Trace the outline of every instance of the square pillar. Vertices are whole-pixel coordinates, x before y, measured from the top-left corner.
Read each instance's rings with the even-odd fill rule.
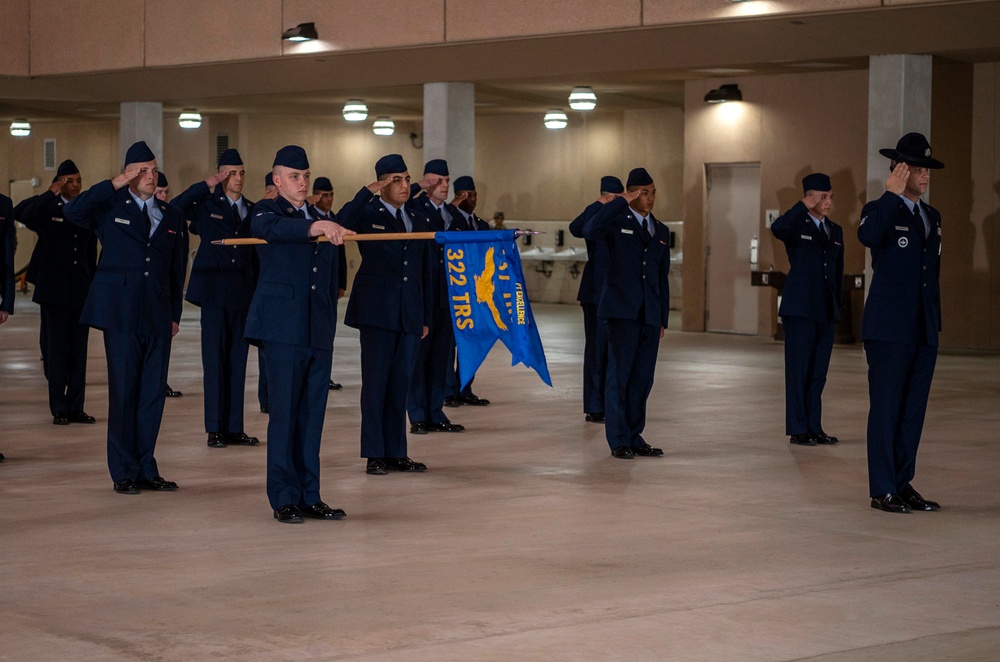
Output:
[[[424,84],[424,141],[423,152],[424,162],[437,158],[447,159],[452,179],[464,175],[474,176],[475,105],[475,86],[471,83],[438,83]],[[411,168],[411,174],[416,178],[422,173],[423,163],[417,168]]]
[[[121,167],[127,148],[138,141],[145,141],[155,155],[159,167],[163,169],[163,115],[162,102],[121,102],[120,107],[119,148],[121,159],[115,167]]]

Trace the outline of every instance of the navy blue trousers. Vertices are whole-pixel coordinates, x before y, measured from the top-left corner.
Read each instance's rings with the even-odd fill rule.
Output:
[[[641,435],[645,425],[646,402],[652,387],[659,344],[660,328],[629,320],[617,319],[607,319],[606,324],[608,343],[608,365],[605,396],[605,418],[606,436],[611,449],[623,446],[635,448],[642,446],[645,442]]]
[[[407,399],[407,411],[411,423],[444,423],[449,421],[443,411],[443,403],[446,392],[446,383],[450,352],[455,345],[450,309],[435,307],[431,326],[428,335],[420,341],[419,347],[410,383]]]
[[[361,390],[361,458],[399,458],[407,456],[406,421],[407,393],[420,341],[419,336],[362,324],[359,329],[361,352],[362,385]]]
[[[48,385],[49,404],[52,415],[71,413],[83,411],[84,407],[89,333],[89,327],[78,322],[83,308],[48,304],[40,304],[40,337],[43,342],[44,370]]]
[[[833,347],[835,324],[831,322],[817,322],[806,318],[786,316],[782,318],[785,334],[785,384],[786,406],[786,435],[823,434],[821,397],[826,382],[828,369]]]
[[[261,408],[265,408],[269,406],[268,397],[268,383],[266,369],[266,358],[263,346],[258,346],[258,367],[259,371],[258,386],[258,400]]]
[[[244,431],[244,399],[246,376],[246,368],[249,346],[244,337],[247,310],[229,310],[214,306],[201,306],[201,344],[204,391],[204,415],[206,432],[240,433]]]
[[[272,342],[267,342],[265,350],[267,355],[266,366],[269,389],[269,418],[267,432],[267,494],[272,510],[286,506],[310,506],[320,501],[320,467],[319,452],[329,390],[328,386],[333,350],[322,350],[304,346]]]
[[[583,407],[585,413],[604,413],[604,398],[607,364],[607,336],[605,320],[597,318],[597,306],[593,304],[580,304],[583,310],[585,339],[583,370]]]
[[[165,385],[168,366],[171,340],[170,336],[145,336],[104,329],[104,341],[108,367],[109,406],[107,444],[109,470],[115,482],[127,479],[149,479],[159,475],[154,455],[155,445],[161,423],[165,399]]]
[[[898,493],[909,485],[914,476],[917,451],[921,437],[927,403],[937,357],[937,346],[866,340],[864,346],[867,360],[870,404],[867,431],[867,441],[870,496],[881,496],[888,493]]]

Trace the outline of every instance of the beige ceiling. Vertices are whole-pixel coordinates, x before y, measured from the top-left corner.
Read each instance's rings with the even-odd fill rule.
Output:
[[[591,85],[599,95],[599,111],[681,105],[685,79],[726,77],[719,70],[746,75],[866,67],[869,54],[929,53],[942,60],[962,62],[1000,61],[1000,2],[987,1],[942,5],[909,5],[811,15],[751,18],[659,28],[635,28],[601,32],[359,52],[286,56],[265,60],[157,68],[96,74],[35,77],[1,77],[0,120],[28,117],[33,121],[116,118],[121,101],[162,101],[168,116],[190,107],[204,113],[245,113],[326,116],[338,112],[347,98],[358,97],[367,101],[372,115],[387,114],[402,120],[420,120],[425,81],[474,81],[478,114],[537,112],[553,106],[566,106],[566,96],[574,85]]]

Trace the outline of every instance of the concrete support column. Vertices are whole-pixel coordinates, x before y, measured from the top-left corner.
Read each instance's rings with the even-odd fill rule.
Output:
[[[423,154],[425,162],[437,158],[447,159],[452,179],[464,175],[474,175],[475,105],[474,107],[475,87],[473,83],[438,83],[424,84],[424,138]],[[423,163],[417,168],[410,168],[415,180],[422,171]]]
[[[156,157],[159,168],[163,169],[163,114],[162,103],[156,102],[121,102],[120,107],[120,154],[123,160],[126,151],[132,144],[138,141],[145,141]]]
[[[900,137],[909,132],[920,132],[930,139],[932,76],[932,57],[928,55],[895,54],[871,56],[869,64],[868,159],[867,164],[867,200],[878,199],[885,191],[885,181],[889,174],[889,161],[878,153],[879,148],[894,148]],[[866,253],[866,290],[872,274],[870,253]]]

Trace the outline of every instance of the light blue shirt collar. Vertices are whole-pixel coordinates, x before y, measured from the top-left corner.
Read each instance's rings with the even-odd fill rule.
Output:
[[[162,212],[155,197],[151,197],[144,201],[139,197],[129,188],[128,191],[139,210],[140,214],[144,205],[150,218],[150,237],[155,233],[162,219]]]

